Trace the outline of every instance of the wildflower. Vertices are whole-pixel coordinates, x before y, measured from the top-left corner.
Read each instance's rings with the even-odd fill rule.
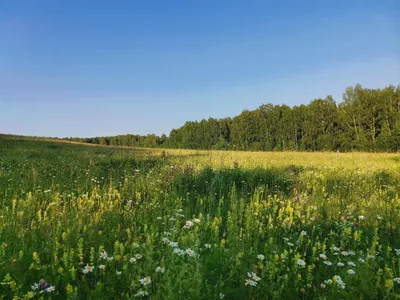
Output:
[[[162,217],[157,217],[157,220],[162,220]]]
[[[251,278],[257,282],[261,280],[261,278],[259,276],[255,275]]]
[[[289,241],[289,238],[283,238],[284,241],[287,242]]]
[[[348,256],[349,254],[350,253],[346,251],[343,251],[340,253],[344,256]]]
[[[175,248],[178,247],[178,243],[176,242],[172,242],[172,240],[169,244],[170,246]]]
[[[355,267],[356,266],[354,262],[350,261],[346,264],[353,267]]]
[[[256,286],[257,284],[257,282],[251,279],[246,279],[245,284],[245,285]]]
[[[211,244],[205,244],[205,248],[210,249],[211,248]]]
[[[348,271],[347,269],[347,274],[350,275],[354,275],[356,272],[354,270],[350,269]]]
[[[369,259],[375,259],[375,256],[374,255],[370,255],[368,254],[366,258]]]
[[[301,231],[300,236],[307,236],[307,232],[305,231]]]
[[[221,299],[225,298],[225,294],[221,293],[219,295],[220,300]]]
[[[178,209],[177,212],[181,213],[182,211],[183,213],[183,209]]]
[[[140,296],[144,297],[148,295],[148,292],[146,291],[140,291],[134,296],[139,297]]]
[[[340,251],[340,248],[336,247],[333,247],[333,251],[338,252]]]
[[[327,288],[326,287],[326,286],[323,282],[321,285],[322,290],[323,289]]]
[[[193,218],[193,222],[196,223],[200,223],[201,222],[200,219],[195,218],[194,220]]]
[[[394,249],[394,251],[395,251],[397,256],[400,256],[400,249]]]
[[[378,214],[376,218],[379,220],[381,220],[383,218],[380,216]]]
[[[332,266],[332,262],[328,261],[324,261],[323,263],[328,266]]]
[[[185,253],[189,255],[190,256],[194,256],[195,254],[195,253],[192,249],[188,248],[189,249],[186,249]]]
[[[398,284],[400,284],[400,277],[396,278],[394,278],[393,281]]]
[[[170,242],[169,239],[164,237],[163,239],[162,237],[162,241],[164,244],[168,244]]]
[[[341,262],[339,262],[337,264],[339,267],[343,267],[345,264]]]
[[[289,243],[286,244],[290,247],[293,247],[294,245],[294,244],[289,242]]]
[[[333,283],[332,279],[327,279],[329,280],[325,280],[324,283],[328,285],[331,285]]]
[[[43,280],[41,280],[39,284],[42,288],[46,288],[50,285],[49,284],[47,281]]]
[[[306,264],[304,260],[300,259],[298,259],[297,262],[298,266],[300,266],[304,267]]]
[[[103,259],[107,259],[108,255],[106,251],[102,251],[104,252],[100,252],[100,258]]]
[[[130,263],[136,263],[137,259],[136,261],[136,258],[132,257],[129,259]]]
[[[92,266],[86,265],[83,270],[82,272],[85,274],[90,273],[88,272],[93,272],[94,268],[94,266]]]
[[[359,216],[358,217],[359,220],[364,220],[366,218],[362,215],[361,215]]]
[[[320,258],[324,260],[328,259],[327,258],[327,256],[326,255],[322,253],[322,254],[319,255]]]
[[[265,258],[265,256],[261,254],[259,254],[258,256],[257,254],[257,259],[262,260],[266,259]]]
[[[146,285],[151,284],[152,281],[151,280],[149,277],[145,277],[141,279],[140,278],[140,282],[142,285]]]
[[[339,275],[335,275],[333,278],[333,282],[335,282],[335,283],[341,280],[342,280],[340,276]]]
[[[117,276],[118,274],[118,276],[122,274],[122,271],[118,271],[117,269],[116,274]]]
[[[338,286],[339,287],[343,289],[345,289],[345,283],[341,280],[340,280],[336,282]]]
[[[363,258],[359,258],[358,261],[361,263],[365,263],[365,260]]]
[[[134,248],[139,248],[139,244],[137,243],[133,243],[132,246]]]
[[[179,254],[177,255],[181,256],[185,254],[185,251],[181,249],[177,248],[175,248],[174,251],[174,253]]]
[[[38,289],[39,288],[39,284],[37,283],[33,283],[35,284],[31,286],[31,289],[34,291]]]
[[[142,255],[140,254],[136,254],[134,255],[137,260],[140,260],[142,257]]]
[[[114,257],[107,257],[107,261],[110,261],[114,260]]]
[[[155,272],[157,272],[164,273],[165,269],[159,266],[157,268],[156,266]]]
[[[167,232],[163,232],[164,235],[167,236],[171,236],[171,233]]]
[[[189,228],[193,226],[193,222],[189,220],[190,221],[186,221],[186,226],[190,227]]]
[[[100,265],[97,267],[101,270],[104,270],[105,269],[105,265]]]
[[[48,293],[51,293],[55,291],[55,287],[53,286],[48,287],[46,290]]]
[[[348,253],[347,251],[348,255],[353,256],[355,255],[355,252],[353,251],[348,251]]]

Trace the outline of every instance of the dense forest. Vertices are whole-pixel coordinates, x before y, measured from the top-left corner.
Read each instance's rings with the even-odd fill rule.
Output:
[[[343,95],[343,101],[337,104],[332,97],[328,96],[324,99],[315,99],[307,105],[294,106],[265,104],[254,110],[245,110],[237,117],[219,119],[211,118],[199,121],[188,121],[181,128],[171,130],[169,137],[152,135],[143,136],[130,134],[110,137],[80,138],[69,138],[69,140],[106,145],[197,149],[218,149],[241,150],[270,151],[282,151],[286,150],[313,151],[333,150],[348,151],[358,150],[363,151],[400,151],[400,86],[388,86],[383,89],[365,89],[360,84],[353,87],[348,87]]]

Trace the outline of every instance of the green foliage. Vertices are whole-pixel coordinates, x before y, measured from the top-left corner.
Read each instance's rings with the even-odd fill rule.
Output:
[[[398,158],[395,154],[381,154],[287,153],[244,153],[221,151],[187,152],[177,151],[160,155],[161,151],[81,145],[0,136],[0,296],[4,299],[129,299],[146,297],[153,299],[284,299],[396,299],[400,297],[400,194]],[[270,165],[256,165],[268,160]],[[186,250],[181,256],[178,249]],[[148,276],[152,283],[145,284]]]

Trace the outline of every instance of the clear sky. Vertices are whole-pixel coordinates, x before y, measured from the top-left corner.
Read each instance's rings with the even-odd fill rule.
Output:
[[[345,87],[359,83],[368,88],[382,88],[387,84],[400,84],[400,1],[396,0],[335,0],[295,1],[252,0],[161,0],[97,1],[67,0],[0,0],[0,132],[29,135],[52,136],[98,136],[124,134],[169,133],[172,128],[180,127],[187,120],[199,120],[210,117],[224,117],[237,115],[244,109],[254,109],[263,103],[296,105],[309,103],[313,99],[331,94],[339,103]]]

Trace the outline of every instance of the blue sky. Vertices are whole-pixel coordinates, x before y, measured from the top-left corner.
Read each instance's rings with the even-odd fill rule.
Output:
[[[0,5],[0,132],[29,135],[50,136],[95,136],[125,134],[169,133],[172,128],[180,127],[185,121],[238,115],[243,109],[253,109],[264,103],[296,105],[308,103],[313,99],[331,94],[339,103],[345,87],[359,83],[370,88],[382,88],[387,84],[400,84],[400,20],[400,4],[397,0],[379,1],[284,1],[236,1],[212,0],[107,1],[1,0]]]

